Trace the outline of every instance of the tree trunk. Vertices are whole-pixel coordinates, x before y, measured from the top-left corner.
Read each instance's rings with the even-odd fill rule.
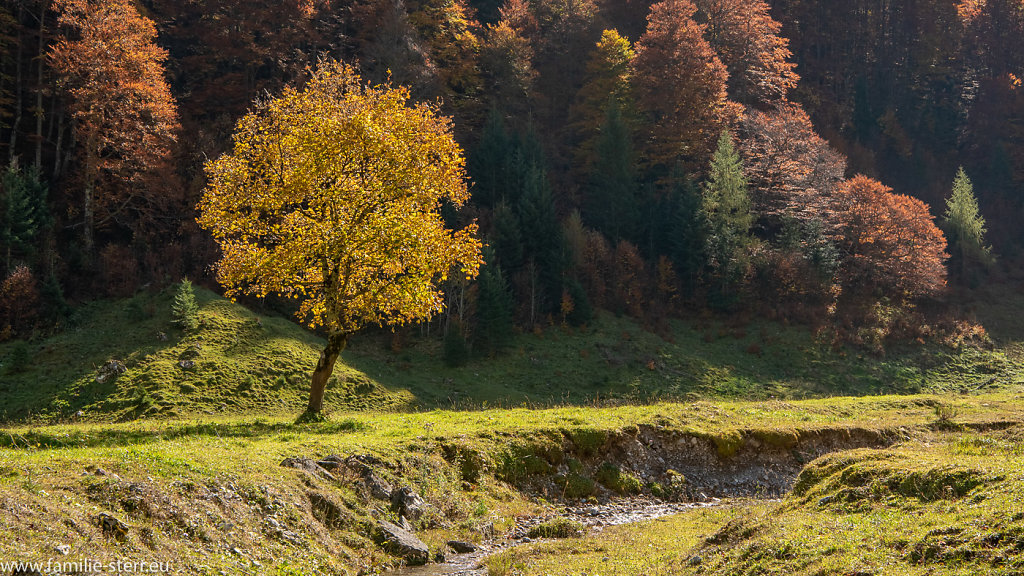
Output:
[[[333,333],[328,336],[328,342],[320,357],[312,375],[309,401],[307,410],[307,414],[321,414],[323,410],[323,401],[328,381],[332,373],[337,359],[346,346],[348,334],[344,333]]]
[[[17,155],[17,142],[19,126],[22,118],[23,100],[23,75],[22,70],[23,44],[20,29],[17,38],[18,45],[15,57],[15,117],[11,125],[11,131],[9,143],[9,151],[8,163],[13,165],[15,159]],[[23,17],[23,6],[20,2],[17,17],[18,25],[20,28]]]
[[[48,10],[48,2],[43,2],[40,9],[38,35],[39,33],[38,53],[37,57],[38,61],[38,71],[36,93],[36,107],[35,111],[36,117],[35,167],[37,170],[41,170],[43,138],[43,122],[44,118],[43,97],[46,53],[45,36],[45,17]]]
[[[95,200],[95,183],[97,179],[98,167],[98,161],[96,151],[98,147],[94,130],[87,139],[87,143],[84,175],[85,181],[83,189],[83,250],[88,269],[92,270],[94,251]]]

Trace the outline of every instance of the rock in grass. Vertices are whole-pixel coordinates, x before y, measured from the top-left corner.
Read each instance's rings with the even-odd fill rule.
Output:
[[[313,475],[328,479],[333,481],[335,478],[332,474],[322,467],[314,460],[307,458],[287,458],[281,462],[281,466],[302,470]]]
[[[354,455],[344,459],[336,455],[329,455],[317,463],[328,470],[334,471],[343,466],[359,475],[369,490],[372,497],[381,500],[391,500],[394,489],[392,485],[377,474],[375,469],[384,466],[384,461],[371,455]]]
[[[349,515],[342,506],[337,503],[329,496],[325,494],[314,492],[310,492],[308,495],[314,517],[328,528],[339,528],[343,527]]]
[[[426,507],[426,502],[414,491],[409,487],[403,487],[393,492],[391,497],[392,509],[400,515],[415,521],[421,518]]]
[[[402,558],[410,565],[420,565],[429,562],[429,551],[428,546],[410,532],[392,523],[382,520],[378,522],[375,538],[377,543],[390,553]]]
[[[118,540],[124,540],[127,538],[129,527],[114,516],[106,513],[101,513],[92,520],[101,530],[106,537],[113,537]]]

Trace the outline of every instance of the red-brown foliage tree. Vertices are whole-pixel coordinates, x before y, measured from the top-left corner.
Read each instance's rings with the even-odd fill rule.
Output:
[[[616,247],[613,259],[613,266],[612,275],[614,283],[613,295],[615,308],[635,318],[642,319],[644,315],[647,291],[649,281],[645,263],[636,246],[627,241],[620,241]]]
[[[164,77],[164,62],[168,54],[155,44],[156,30],[152,21],[141,16],[129,0],[56,0],[63,35],[50,52],[51,63],[69,97],[78,152],[82,190],[83,249],[88,259],[93,255],[94,230],[133,211],[143,212],[164,197],[153,190],[155,172],[166,172],[178,125],[176,109]]]
[[[830,207],[829,198],[843,180],[845,168],[845,158],[829,146],[827,142],[815,133],[809,117],[800,105],[788,103],[770,111],[749,110],[741,125],[742,137],[740,151],[744,161],[745,173],[750,184],[756,212],[771,219],[789,215],[804,220],[818,219],[827,225],[836,221]]]
[[[908,196],[891,193],[891,189],[868,177],[858,175],[839,186],[835,200],[837,209],[843,218],[842,233],[839,242],[844,259],[840,273],[844,291],[858,296],[872,296],[879,291],[897,300],[936,294],[946,285],[946,269],[944,263],[947,258],[945,237],[935,224],[926,204]]]
[[[694,20],[696,9],[691,0],[665,0],[652,6],[648,18],[648,28],[637,43],[634,61],[634,79],[638,106],[649,124],[649,136],[645,151],[647,164],[670,169],[680,162],[690,171],[698,171],[704,167],[716,140],[723,129],[740,114],[740,106],[727,100],[726,81],[728,74],[725,67],[703,35],[705,28]]]
[[[26,331],[32,324],[38,314],[39,298],[39,289],[34,275],[27,266],[22,265],[15,268],[10,274],[0,285],[0,342],[5,336],[17,335]]]
[[[727,68],[729,75],[728,85],[730,96],[735,100],[746,105],[763,106],[785,100],[789,91],[796,87],[799,76],[794,72],[795,64],[789,61],[792,54],[788,47],[788,40],[778,35],[782,25],[771,17],[769,5],[762,0],[695,0],[699,11],[698,19],[706,23],[705,36]]]
[[[593,305],[597,307],[604,307],[608,305],[612,264],[612,251],[605,237],[599,232],[587,229],[586,233],[584,250],[582,255],[579,273],[585,289]]]

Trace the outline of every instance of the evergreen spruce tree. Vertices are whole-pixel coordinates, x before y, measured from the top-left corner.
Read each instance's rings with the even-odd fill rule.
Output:
[[[510,178],[511,159],[514,152],[514,140],[507,132],[502,115],[497,109],[492,109],[482,130],[480,141],[468,161],[468,170],[475,183],[472,196],[475,203],[485,207],[491,207],[507,197]]]
[[[592,168],[585,213],[593,227],[603,233],[614,243],[623,238],[638,244],[638,218],[640,211],[637,191],[638,185],[635,166],[635,156],[629,131],[622,117],[618,103],[612,99],[608,106],[606,117],[596,143],[596,162]]]
[[[478,282],[479,288],[476,311],[475,347],[483,353],[489,355],[498,353],[507,342],[513,330],[513,314],[515,305],[510,290],[499,265],[490,263],[481,270]],[[491,263],[490,254],[484,253],[485,260]]]
[[[951,196],[947,200],[947,210],[944,216],[944,226],[954,261],[951,266],[963,280],[970,280],[973,273],[980,267],[987,267],[994,262],[990,247],[985,245],[984,236],[986,231],[984,218],[980,215],[977,198],[974,194],[972,182],[961,166],[954,179]]]
[[[453,319],[451,323],[448,327],[444,337],[444,361],[447,366],[454,367],[464,366],[469,360],[470,354],[470,350],[462,324],[457,319]]]
[[[179,286],[172,304],[172,316],[175,323],[183,329],[187,331],[195,330],[199,326],[198,309],[192,284],[187,278],[184,278]]]
[[[498,263],[507,271],[513,273],[521,267],[523,262],[523,241],[516,213],[505,202],[499,202],[493,211],[492,230],[489,244],[493,247],[493,260]],[[489,258],[486,262],[492,262]]]
[[[561,228],[556,214],[554,201],[546,172],[534,164],[529,171],[517,208],[517,213],[524,250],[524,261],[533,276],[531,294],[525,295],[531,299],[531,317],[534,322],[538,321],[540,315],[552,313],[561,299],[562,285],[563,258]]]
[[[573,326],[581,326],[585,325],[593,319],[594,312],[588,296],[582,284],[576,278],[569,278],[566,282],[566,290],[573,303],[573,307],[566,317],[569,324]]]
[[[708,178],[705,183],[701,209],[707,226],[706,246],[709,263],[715,279],[717,300],[720,305],[728,306],[736,300],[735,290],[746,269],[746,251],[752,240],[750,229],[754,219],[750,211],[751,205],[741,159],[734,147],[729,131],[723,131],[712,159]]]
[[[49,223],[49,215],[46,203],[49,188],[40,180],[36,167],[23,172],[12,164],[0,180],[0,246],[3,252],[5,271],[10,272],[14,256],[29,256],[34,250],[36,237]]]
[[[696,292],[701,273],[708,259],[705,254],[706,242],[705,220],[702,211],[702,196],[692,180],[685,178],[677,180],[673,188],[673,201],[670,215],[672,219],[669,229],[671,234],[668,248],[673,264],[680,279],[685,296],[693,296]]]

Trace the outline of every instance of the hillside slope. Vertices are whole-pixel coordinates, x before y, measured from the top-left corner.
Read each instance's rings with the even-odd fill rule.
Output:
[[[1024,382],[1024,357],[1012,337],[995,349],[966,345],[955,348],[935,343],[905,345],[878,356],[856,348],[834,349],[805,328],[760,321],[736,327],[709,320],[670,323],[668,333],[656,336],[628,318],[601,315],[587,328],[552,326],[542,333],[516,334],[505,351],[493,358],[473,358],[465,366],[448,367],[440,339],[416,336],[416,330],[367,332],[356,336],[339,363],[326,396],[329,410],[393,410],[503,406],[589,405],[605,402],[646,402],[662,399],[786,399],[850,395],[989,392]],[[142,292],[130,299],[92,303],[78,311],[71,328],[49,338],[0,344],[0,422],[80,419],[109,421],[151,418],[298,414],[305,404],[309,376],[323,341],[286,318],[256,313],[205,290],[197,290],[201,327],[187,334],[171,325],[172,289],[159,293]]]

